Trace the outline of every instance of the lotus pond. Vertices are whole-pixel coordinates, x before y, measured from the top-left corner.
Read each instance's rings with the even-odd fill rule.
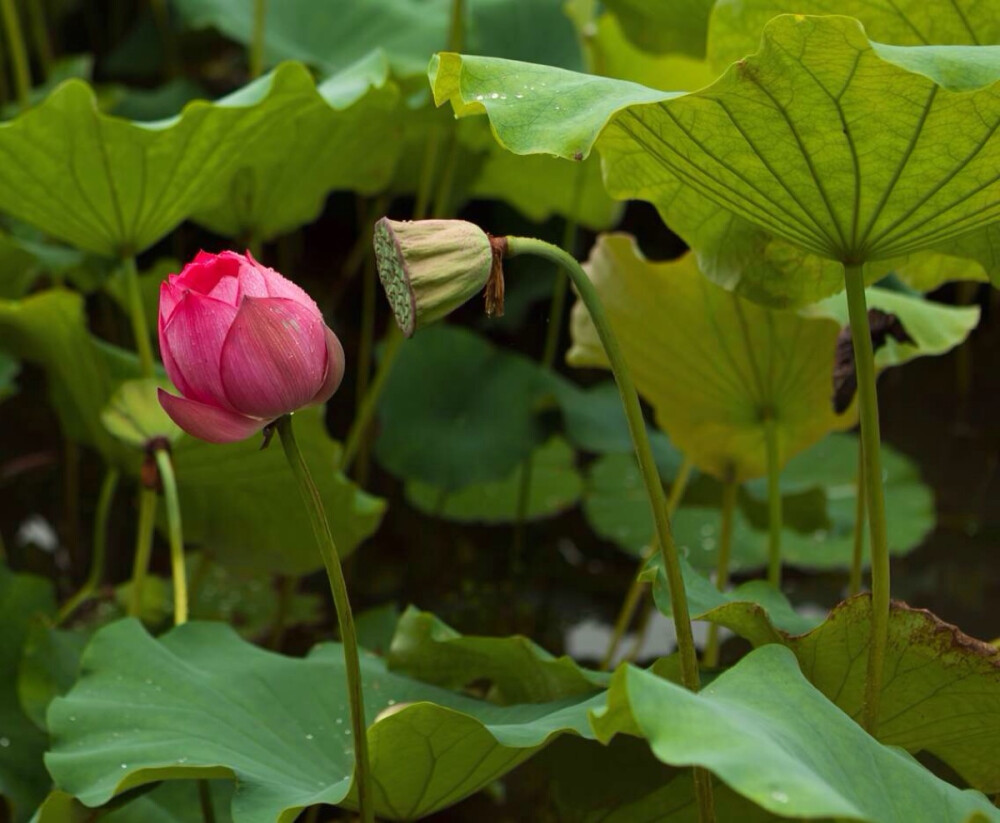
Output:
[[[933,823],[1000,821],[1000,516],[1000,366],[996,287],[1000,281],[1000,0],[0,0],[0,821],[8,823],[270,823],[395,820],[611,823],[803,820]]]

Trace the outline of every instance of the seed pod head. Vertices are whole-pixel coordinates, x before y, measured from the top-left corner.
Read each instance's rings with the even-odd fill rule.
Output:
[[[497,245],[485,232],[473,223],[457,220],[393,221],[383,217],[374,226],[374,247],[379,275],[399,328],[407,336],[449,314],[492,283],[487,295],[497,292],[497,281],[502,282]],[[502,298],[499,306],[488,302],[488,313],[502,313]]]

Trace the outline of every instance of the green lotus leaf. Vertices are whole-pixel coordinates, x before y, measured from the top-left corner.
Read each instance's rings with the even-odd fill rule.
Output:
[[[668,5],[654,0],[605,0],[604,6],[616,17],[629,40],[644,51],[656,54],[680,52],[695,58],[704,58],[710,16],[715,0],[682,0]]]
[[[18,697],[16,672],[20,663],[25,642],[33,620],[40,616],[51,617],[55,612],[55,600],[51,584],[45,579],[27,574],[16,574],[0,566],[0,637],[0,670],[5,674],[0,680],[0,797],[6,798],[15,823],[28,820],[36,806],[45,798],[51,783],[42,761],[47,739],[23,711]]]
[[[24,642],[16,683],[18,696],[24,712],[39,729],[46,731],[45,714],[48,706],[53,698],[68,691],[76,679],[80,658],[90,635],[88,631],[59,629],[37,620],[29,626]]]
[[[406,79],[424,72],[430,55],[447,45],[451,16],[451,0],[427,0],[416,6],[408,0],[341,0],[335,5],[317,5],[310,0],[286,0],[268,6],[265,24],[265,59],[270,62],[289,59],[306,61],[329,73],[339,71],[362,58],[377,48],[383,50],[394,74]],[[582,68],[580,50],[571,25],[562,10],[562,0],[469,0],[465,5],[464,43],[472,52],[525,60],[537,60],[576,69]],[[239,43],[252,43],[254,8],[239,0],[177,0],[175,5],[182,19],[195,29],[212,26]]]
[[[459,522],[508,523],[518,520],[523,466],[519,466],[501,480],[471,485],[451,492],[420,482],[407,483],[405,489],[408,502],[427,514]],[[553,516],[573,506],[581,496],[583,481],[574,465],[575,453],[565,441],[559,438],[552,438],[533,452],[530,458],[532,462],[530,494],[524,516],[529,521]]]
[[[918,356],[943,354],[965,341],[980,319],[979,307],[957,307],[944,305],[903,293],[875,287],[866,290],[867,305],[898,316],[914,343],[899,343],[890,337],[875,354],[875,365],[881,368],[903,364]],[[845,327],[849,322],[846,295],[838,295],[824,301],[816,307],[815,312],[830,315]]]
[[[253,150],[241,150],[239,158],[226,175],[217,177],[212,197],[194,211],[194,219],[216,233],[235,238],[267,241],[316,219],[330,191],[348,188],[369,195],[387,186],[399,157],[399,92],[389,80],[389,69],[383,53],[376,52],[326,80],[283,116],[269,123],[265,134],[253,141]]]
[[[174,390],[169,381],[157,378],[141,378],[123,382],[118,386],[101,414],[101,420],[107,430],[120,441],[133,448],[141,450],[153,439],[163,438],[172,443],[182,436],[183,432],[164,411],[158,399],[158,389]]]
[[[411,605],[399,619],[386,659],[389,669],[441,687],[458,690],[475,683],[489,682],[489,697],[502,705],[549,702],[572,696],[592,694],[607,686],[608,675],[583,669],[567,656],[556,658],[525,637],[485,637],[463,636],[429,612],[422,612]]]
[[[1000,180],[995,175],[1000,149],[991,125],[1000,112],[995,84],[1000,74],[1000,48],[952,46],[902,47],[870,42],[859,22],[848,17],[783,16],[766,24],[759,52],[734,64],[713,85],[692,94],[661,92],[644,86],[538,66],[444,53],[433,59],[430,72],[436,102],[450,101],[458,116],[487,113],[498,141],[513,152],[585,157],[596,144],[603,158],[606,185],[613,196],[648,200],[658,207],[666,223],[698,252],[702,270],[716,281],[761,302],[782,305],[811,303],[842,289],[842,263],[867,263],[870,280],[914,253],[969,245],[974,255],[995,245],[987,235],[1000,215]]]
[[[41,366],[47,374],[50,399],[67,437],[94,447],[110,462],[137,470],[139,462],[131,451],[112,437],[101,422],[100,415],[113,392],[115,383],[108,365],[87,329],[83,300],[80,295],[61,289],[53,289],[28,296],[22,300],[0,301],[0,348],[21,359]]]
[[[920,0],[717,0],[711,11],[707,50],[708,59],[720,72],[731,63],[753,52],[759,44],[761,32],[772,18],[782,14],[819,15],[842,15],[857,18],[874,41],[901,46],[954,45],[1000,45],[1000,18],[994,3],[977,0],[960,0],[939,4],[929,4]]]
[[[834,430],[853,424],[853,414],[836,415],[831,408],[831,374],[839,325],[826,319],[762,308],[728,292],[703,278],[692,253],[672,262],[657,264],[646,261],[628,235],[604,235],[600,239],[585,267],[605,306],[641,395],[652,405],[658,425],[698,468],[721,479],[730,475],[738,481],[766,474],[765,428],[768,415],[774,418],[781,464]],[[573,345],[566,358],[574,366],[609,366],[587,309],[578,300],[572,316]]]
[[[927,751],[945,762],[973,787],[994,795],[1000,788],[1000,758],[996,757],[1000,740],[1000,649],[971,638],[924,609],[913,609],[901,603],[894,603],[890,615],[888,644],[885,664],[888,675],[883,689],[878,734],[880,741],[914,752]],[[861,717],[865,673],[863,659],[869,642],[871,598],[862,594],[839,605],[820,626],[804,636],[783,639],[798,658],[805,676],[850,716]]]
[[[196,781],[170,780],[100,814],[102,823],[202,823],[204,819],[199,785]],[[69,794],[57,790],[52,792],[32,819],[31,823],[90,823],[95,811],[86,807]],[[215,779],[201,784],[209,787],[215,823],[233,823],[229,811],[233,789],[232,782]]]
[[[755,650],[697,694],[646,671],[628,665],[617,670],[604,708],[593,715],[592,723],[601,741],[620,733],[642,735],[657,758],[672,766],[700,765],[710,770],[731,788],[779,817],[850,819],[878,823],[908,823],[913,820],[965,821],[978,814],[986,820],[1000,820],[1000,812],[979,792],[962,791],[940,779],[903,752],[877,742],[803,677],[794,654],[780,645],[768,645]]]
[[[108,256],[132,255],[146,248],[217,196],[219,186],[240,162],[247,162],[269,138],[270,130],[288,122],[301,107],[319,101],[326,105],[307,70],[302,65],[288,64],[235,93],[214,103],[199,101],[189,104],[178,117],[155,123],[135,123],[100,113],[92,90],[85,82],[72,80],[61,85],[40,105],[0,128],[0,210],[32,224],[78,248]]]
[[[98,632],[85,653],[81,678],[70,694],[53,702],[48,715],[54,743],[45,760],[59,787],[92,807],[104,803],[128,788],[165,779],[235,776],[241,788],[233,797],[232,813],[235,823],[290,823],[303,807],[319,803],[351,805],[352,745],[341,646],[330,644],[318,647],[305,659],[278,656],[245,643],[226,625],[190,622],[155,640],[134,620],[115,623]],[[363,654],[362,664],[377,815],[390,820],[412,820],[458,801],[509,771],[556,735],[570,732],[591,738],[586,711],[599,705],[603,697],[571,697],[556,702],[499,706],[394,674],[375,655]]]
[[[293,478],[282,451],[276,447],[261,451],[259,441],[253,438],[236,443],[218,445],[184,436],[174,448],[173,454],[186,541],[203,546],[214,558],[234,569],[300,575],[323,567],[322,560]],[[312,408],[295,413],[296,436],[323,499],[340,555],[345,557],[377,529],[385,509],[385,502],[362,491],[338,471],[340,448],[326,433],[320,409]]]
[[[895,266],[894,272],[907,286],[921,292],[929,292],[948,282],[962,281],[990,282],[986,271],[995,265],[990,262],[983,264],[974,259],[966,259],[942,253],[925,252],[908,261],[903,261]]]
[[[387,380],[378,409],[380,432],[374,452],[381,465],[395,476],[411,481],[419,481],[449,491],[484,482],[500,480],[514,471],[543,440],[543,430],[536,414],[536,404],[547,388],[546,372],[524,357],[501,350],[468,330],[438,324],[427,328],[403,344]]]

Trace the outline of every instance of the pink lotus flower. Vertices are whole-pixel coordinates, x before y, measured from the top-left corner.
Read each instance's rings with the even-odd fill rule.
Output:
[[[245,256],[228,250],[216,255],[202,251],[177,275],[170,275],[160,288],[158,329],[160,350],[167,373],[182,397],[159,390],[159,402],[175,423],[191,435],[207,441],[221,443],[245,439],[279,417],[307,405],[323,403],[338,389],[345,368],[343,348],[335,334],[326,326],[315,302],[298,286],[258,262],[248,252]]]

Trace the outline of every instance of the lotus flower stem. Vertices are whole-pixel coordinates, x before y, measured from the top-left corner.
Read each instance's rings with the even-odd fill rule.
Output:
[[[372,777],[369,763],[367,733],[357,636],[343,571],[321,497],[295,439],[291,415],[286,415],[275,421],[286,457],[299,487],[326,568],[343,644],[354,744],[359,810],[363,823],[374,823]]]
[[[58,613],[57,624],[61,624],[81,605],[93,596],[99,585],[104,569],[107,546],[107,530],[111,506],[115,495],[120,477],[119,471],[114,468],[107,468],[98,497],[94,525],[91,564],[88,575],[80,589],[63,604]]]
[[[8,46],[10,62],[18,101],[22,109],[30,108],[30,100],[31,80],[28,59],[15,0],[0,0],[0,12]]]
[[[198,781],[199,803],[201,811],[203,823],[215,823],[216,819],[211,792],[211,785],[208,779],[202,779]]]
[[[731,477],[724,481],[721,511],[721,523],[717,558],[716,579],[716,588],[723,593],[729,584],[733,521],[739,485]],[[719,651],[718,624],[712,623],[709,627],[708,639],[703,659],[704,665],[708,668],[716,668],[719,663]]]
[[[122,275],[124,279],[129,309],[129,314],[136,346],[140,361],[141,372],[143,377],[153,377],[154,362],[148,326],[146,320],[134,255],[126,255],[122,261]]]
[[[155,522],[157,499],[155,490],[143,487],[139,494],[139,514],[130,591],[130,600],[127,612],[130,617],[137,617],[141,615],[143,602],[142,595],[151,555]]]
[[[267,0],[254,0],[254,14],[252,39],[249,57],[249,71],[251,79],[259,77],[263,71],[264,54],[267,8]]]
[[[874,737],[877,731],[887,641],[890,603],[890,572],[880,450],[880,436],[874,358],[867,313],[863,264],[845,265],[845,279],[856,370],[864,468],[863,474],[866,492],[870,534],[872,602],[871,633],[862,725]]]
[[[180,625],[188,620],[188,595],[181,514],[177,485],[171,457],[166,448],[156,448],[155,459],[163,489],[163,493],[166,507],[169,539],[174,601],[174,625]]]
[[[359,408],[346,438],[340,464],[340,470],[346,473],[357,454],[377,406],[380,397],[391,370],[400,346],[404,338],[402,332],[393,324],[386,334],[381,358],[377,369],[362,403]]]
[[[859,440],[858,447],[858,464],[856,478],[856,514],[854,528],[854,539],[852,559],[848,588],[848,596],[855,596],[861,591],[863,568],[864,533],[866,522],[866,495],[864,481],[864,457],[863,446]]]
[[[651,543],[644,550],[637,569],[617,617],[611,641],[600,666],[602,670],[608,669],[622,639],[633,619],[634,615],[649,589],[649,585],[640,579],[640,575],[656,549],[656,545]],[[693,467],[692,461],[685,455],[677,474],[671,486],[667,504],[668,517],[672,517],[684,495]]]
[[[51,73],[53,61],[52,45],[45,16],[44,0],[37,0],[27,3],[27,11],[29,19],[29,24],[35,52],[42,70],[42,76],[46,81]]]
[[[769,551],[768,558],[768,582],[778,589],[781,585],[782,569],[781,553],[782,513],[782,497],[780,485],[781,468],[777,426],[773,414],[768,414],[764,419],[768,496]]]
[[[568,273],[591,317],[611,366],[622,401],[633,445],[650,502],[660,549],[671,595],[683,683],[690,690],[697,691],[701,684],[689,613],[678,553],[671,531],[664,490],[653,456],[637,392],[629,369],[596,289],[576,259],[559,247],[537,239],[511,236],[506,238],[508,256],[532,254],[561,265]],[[695,793],[698,801],[699,820],[704,823],[715,820],[710,775],[697,767],[694,771]]]

